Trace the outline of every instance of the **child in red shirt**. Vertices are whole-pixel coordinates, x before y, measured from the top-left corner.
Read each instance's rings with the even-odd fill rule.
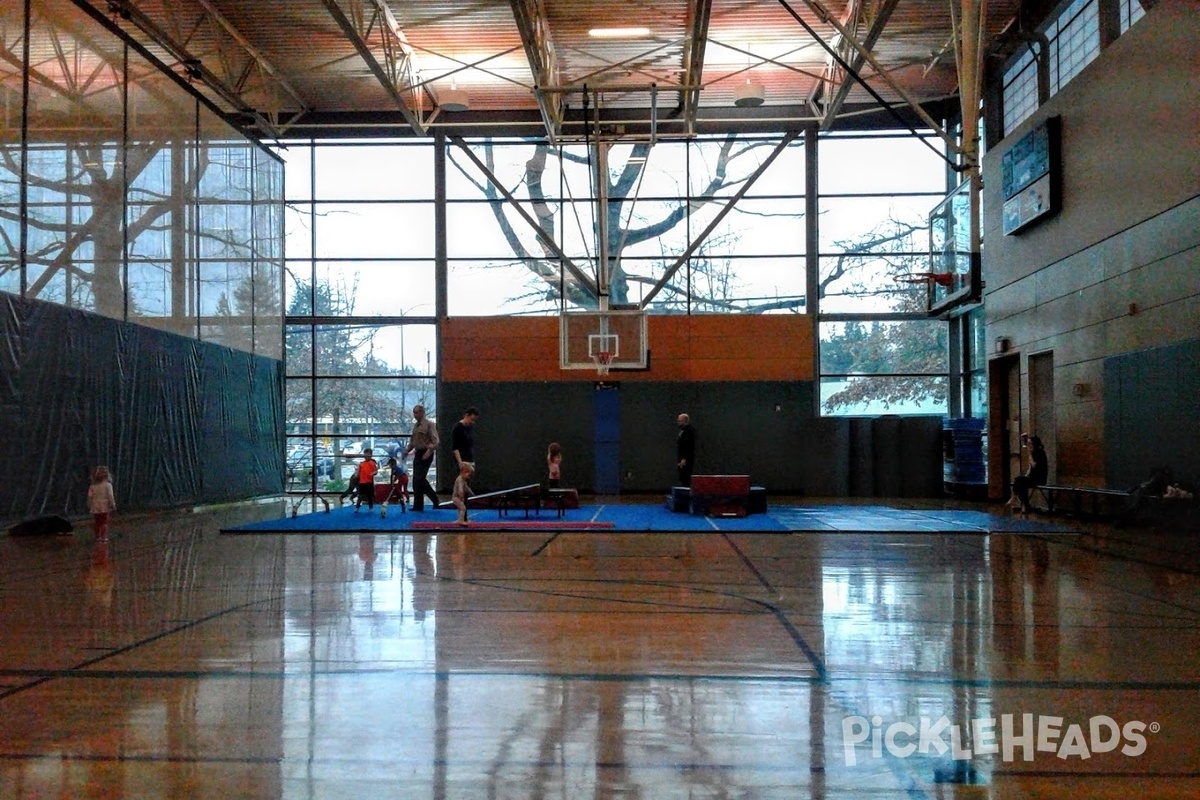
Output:
[[[358,466],[357,470],[358,482],[358,498],[355,504],[355,512],[357,513],[363,501],[367,502],[369,509],[373,511],[375,494],[374,481],[378,466],[373,457],[372,449],[368,448],[363,451],[363,459]]]

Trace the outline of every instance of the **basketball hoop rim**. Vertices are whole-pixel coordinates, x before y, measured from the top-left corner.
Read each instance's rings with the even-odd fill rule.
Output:
[[[598,374],[603,375],[608,374],[610,369],[614,354],[612,351],[597,351],[592,357],[596,364],[597,368]]]

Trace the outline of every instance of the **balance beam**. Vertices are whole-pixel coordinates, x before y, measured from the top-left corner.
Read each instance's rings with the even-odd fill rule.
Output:
[[[468,496],[466,501],[467,507],[474,509],[486,509],[493,508],[497,510],[500,517],[507,517],[510,509],[523,509],[527,519],[531,509],[540,514],[542,497],[541,486],[536,483]]]

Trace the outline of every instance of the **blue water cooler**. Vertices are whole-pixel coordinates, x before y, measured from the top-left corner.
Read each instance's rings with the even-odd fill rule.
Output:
[[[983,444],[983,434],[986,420],[979,418],[944,419],[942,439],[944,462],[944,486],[946,493],[956,496],[975,497],[986,497],[987,487],[987,470]]]

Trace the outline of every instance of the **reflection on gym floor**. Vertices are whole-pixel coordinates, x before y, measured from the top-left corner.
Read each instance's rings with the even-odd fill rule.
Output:
[[[580,798],[1128,798],[1200,798],[1200,740],[1194,715],[1200,683],[1200,552],[1188,536],[1093,527],[1081,535],[730,533],[515,532],[220,535],[221,526],[284,515],[283,503],[221,511],[114,520],[108,545],[94,544],[85,528],[62,538],[0,538],[0,798]]]

